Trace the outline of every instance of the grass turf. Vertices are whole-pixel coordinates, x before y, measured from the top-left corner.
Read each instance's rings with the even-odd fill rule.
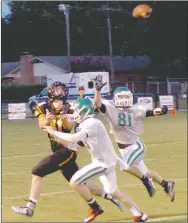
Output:
[[[46,134],[37,128],[37,120],[9,121],[2,121],[2,222],[82,222],[86,216],[88,207],[86,203],[71,189],[59,172],[53,174],[44,178],[44,188],[36,209],[33,219],[18,215],[11,210],[11,205],[19,205],[24,206],[26,202],[23,200],[28,198],[30,188],[31,170],[44,156],[50,154],[50,149]],[[141,209],[151,217],[155,221],[186,222],[187,208],[187,118],[186,113],[178,112],[176,119],[171,115],[149,118],[145,119],[145,131],[141,138],[145,143],[147,147],[147,153],[145,158],[145,162],[149,168],[156,170],[166,179],[175,179],[175,184],[176,196],[175,200],[172,204],[164,192],[162,186],[156,185],[157,190],[155,195],[152,199],[148,195],[140,180],[126,173],[121,172],[117,167],[117,174],[118,184],[122,190],[129,194]],[[99,216],[97,220],[103,222],[128,222],[132,221],[132,214],[125,208],[125,212],[121,212],[110,202],[97,197],[98,202],[102,205],[105,211],[103,215]],[[78,157],[78,162],[80,166],[90,163],[90,155],[84,147]],[[97,178],[94,182],[99,182]]]

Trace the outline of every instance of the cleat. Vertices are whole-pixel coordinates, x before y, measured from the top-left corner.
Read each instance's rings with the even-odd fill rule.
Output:
[[[26,207],[22,207],[12,206],[12,210],[19,214],[29,216],[27,217],[32,217],[34,213],[34,209],[33,209]]]
[[[143,183],[147,190],[150,197],[153,197],[155,193],[156,188],[155,187],[153,183],[153,180],[150,178],[146,177],[143,182]]]
[[[116,205],[119,209],[120,211],[124,211],[124,206],[123,205],[119,200],[112,198],[110,201]]]
[[[149,217],[145,214],[143,212],[141,216],[134,216],[134,222],[146,222],[148,218]]]
[[[172,181],[167,181],[167,184],[164,188],[165,192],[169,195],[171,202],[173,202],[175,198],[175,194],[174,187],[175,183]]]
[[[97,216],[102,214],[104,212],[102,208],[101,207],[97,210],[95,210],[91,208],[90,207],[89,211],[87,218],[83,221],[86,222],[90,222],[94,220]]]

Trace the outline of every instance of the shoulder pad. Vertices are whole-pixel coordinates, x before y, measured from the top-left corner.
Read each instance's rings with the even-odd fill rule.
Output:
[[[44,101],[41,102],[37,104],[39,107],[47,103]]]
[[[36,107],[36,111],[39,111],[41,115],[42,114],[46,114],[46,110],[47,108],[50,112],[51,109],[50,104],[47,102],[40,102]]]

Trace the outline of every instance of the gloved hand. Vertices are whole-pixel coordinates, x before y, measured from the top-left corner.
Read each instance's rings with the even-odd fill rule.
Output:
[[[95,80],[94,78],[95,84],[95,88],[98,92],[99,91],[103,88],[103,86],[107,84],[107,82],[103,83],[102,80],[102,75],[97,75],[99,76],[96,76]]]
[[[168,110],[168,107],[166,106],[164,106],[161,108],[162,112],[163,115],[167,114]]]
[[[163,108],[158,108],[154,109],[154,112],[158,113],[156,114],[159,115],[163,115],[167,114],[168,111],[168,107],[166,106],[161,107]]]

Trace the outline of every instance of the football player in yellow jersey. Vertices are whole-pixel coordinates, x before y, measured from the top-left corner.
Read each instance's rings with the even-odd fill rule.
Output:
[[[64,177],[69,182],[71,178],[79,169],[79,168],[76,162],[77,154],[76,152],[77,148],[77,144],[69,143],[60,143],[53,138],[48,134],[50,141],[51,146],[52,154],[44,158],[33,168],[32,173],[32,180],[30,193],[28,203],[23,207],[16,206],[12,206],[12,208],[16,213],[25,215],[30,217],[33,216],[36,205],[40,195],[41,194],[43,179],[46,175],[53,173],[60,170]],[[45,126],[51,126],[57,131],[66,133],[70,133],[73,127],[72,123],[68,122],[67,115],[72,113],[71,106],[67,101],[68,89],[65,84],[59,82],[55,82],[49,87],[48,92],[48,96],[49,100],[46,102],[41,102],[36,108],[35,114],[38,118],[39,129],[41,129]],[[88,187],[94,195],[102,197],[114,203],[122,211],[123,209],[122,204],[117,200],[113,199],[111,195],[107,194],[103,189],[91,183],[87,183]],[[91,208],[95,208],[98,205],[94,199],[91,203],[89,200],[88,204]]]

